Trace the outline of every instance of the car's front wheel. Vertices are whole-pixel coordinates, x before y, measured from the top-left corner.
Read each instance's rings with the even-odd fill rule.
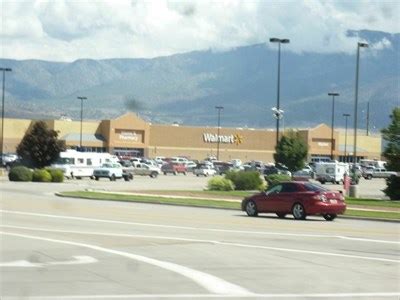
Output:
[[[293,215],[296,220],[302,220],[306,219],[306,213],[304,208],[302,204],[298,203],[297,203],[293,205],[292,212]]]
[[[254,201],[251,200],[247,202],[246,207],[246,212],[248,216],[252,216],[254,217],[258,215],[258,212],[257,207]]]
[[[150,175],[151,178],[156,178],[158,174],[157,172],[152,172]]]
[[[329,221],[333,221],[337,216],[336,214],[325,214],[322,216],[326,219],[325,220]]]

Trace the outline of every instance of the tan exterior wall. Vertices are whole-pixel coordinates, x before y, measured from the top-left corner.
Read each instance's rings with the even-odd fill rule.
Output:
[[[203,159],[208,156],[217,156],[217,145],[216,136],[218,131],[217,127],[199,127],[150,124],[141,119],[134,114],[128,113],[114,120],[92,121],[83,122],[83,134],[98,134],[103,136],[105,141],[83,141],[83,146],[92,147],[105,147],[107,151],[112,152],[114,148],[143,149],[144,155],[149,157],[164,156],[168,157],[175,156],[187,156],[193,159]],[[265,162],[272,162],[275,147],[276,131],[227,128],[220,128],[220,134],[223,138],[220,143],[219,156],[220,160],[228,160],[237,158],[243,161],[254,160],[261,160]],[[331,130],[329,126],[322,124],[314,128],[298,131],[299,134],[309,146],[309,155],[330,155],[331,143]],[[24,136],[25,132],[29,130],[35,121],[23,119],[5,119],[5,139],[4,152],[15,152],[17,146]],[[366,150],[357,154],[368,158],[381,158],[381,136],[372,136],[358,135],[358,147]],[[60,139],[70,134],[79,137],[80,131],[80,121],[55,120],[46,120],[49,127],[59,132]],[[339,151],[339,145],[344,145],[345,134],[335,130],[334,137],[334,156],[344,155],[344,151]],[[347,135],[347,152],[352,154],[353,136]],[[79,146],[79,138],[75,141],[69,140],[66,146]]]
[[[366,151],[359,151],[358,156],[363,156],[369,159],[381,159],[382,139],[381,135],[369,136],[361,135],[357,135],[357,148],[363,149]],[[347,138],[347,151],[348,155],[353,155],[354,135],[349,135],[348,133]],[[345,134],[341,132],[339,137],[341,146],[345,144]]]
[[[149,153],[149,157],[162,156],[176,156],[180,155],[187,156],[193,159],[203,159],[208,156],[217,156],[217,141],[206,140],[204,135],[217,135],[218,128],[176,126],[160,125],[152,125],[150,133],[151,139]],[[222,160],[228,160],[236,158],[244,160],[255,160],[272,161],[275,144],[275,133],[263,130],[235,129],[231,128],[220,128],[220,135],[227,137],[226,142],[220,142],[219,158]]]
[[[150,125],[146,122],[130,112],[114,120],[109,121],[105,121],[105,125],[101,128],[105,128],[107,133],[105,137],[107,141],[107,148],[111,149],[118,148],[138,148],[142,149],[147,150],[150,140],[149,134],[150,132]]]
[[[5,153],[16,153],[16,148],[24,136],[26,132],[30,129],[34,122],[35,121],[24,119],[16,119],[4,118],[4,147],[1,147]],[[2,132],[0,130],[0,138],[2,141],[1,136]]]

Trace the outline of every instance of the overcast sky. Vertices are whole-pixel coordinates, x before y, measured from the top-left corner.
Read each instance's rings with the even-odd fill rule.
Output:
[[[354,53],[358,39],[346,37],[346,30],[351,29],[355,30],[364,29],[400,33],[400,1],[353,1],[349,0],[337,1],[280,1],[222,0],[218,1],[194,0],[183,1],[151,0],[67,1],[68,0],[40,1],[1,0],[1,25],[0,36],[1,58],[26,59],[39,59],[55,61],[71,61],[81,58],[146,58],[204,49],[222,50],[234,47],[267,42],[270,37],[289,38],[292,42],[284,47],[290,51],[343,52]],[[377,48],[391,47],[386,39],[373,46]]]

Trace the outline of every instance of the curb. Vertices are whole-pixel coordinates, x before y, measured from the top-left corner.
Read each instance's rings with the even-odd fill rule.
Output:
[[[109,201],[131,203],[153,204],[164,205],[174,206],[189,207],[198,208],[215,209],[222,210],[241,211],[240,209],[230,208],[215,207],[196,205],[183,204],[169,203],[161,203],[154,201],[144,201],[138,200],[132,201],[126,200],[104,199],[97,199],[86,197],[63,195],[56,191],[55,195],[59,197],[66,198],[82,199],[86,200]],[[400,220],[365,217],[349,216],[345,215],[341,215],[337,218],[344,219],[358,220],[373,221],[381,222],[396,223],[400,223]],[[169,197],[172,198],[174,197]]]

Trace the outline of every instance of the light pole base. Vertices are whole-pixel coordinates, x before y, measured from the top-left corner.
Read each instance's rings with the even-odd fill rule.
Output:
[[[349,194],[349,196],[354,198],[358,198],[358,185],[350,185]]]

